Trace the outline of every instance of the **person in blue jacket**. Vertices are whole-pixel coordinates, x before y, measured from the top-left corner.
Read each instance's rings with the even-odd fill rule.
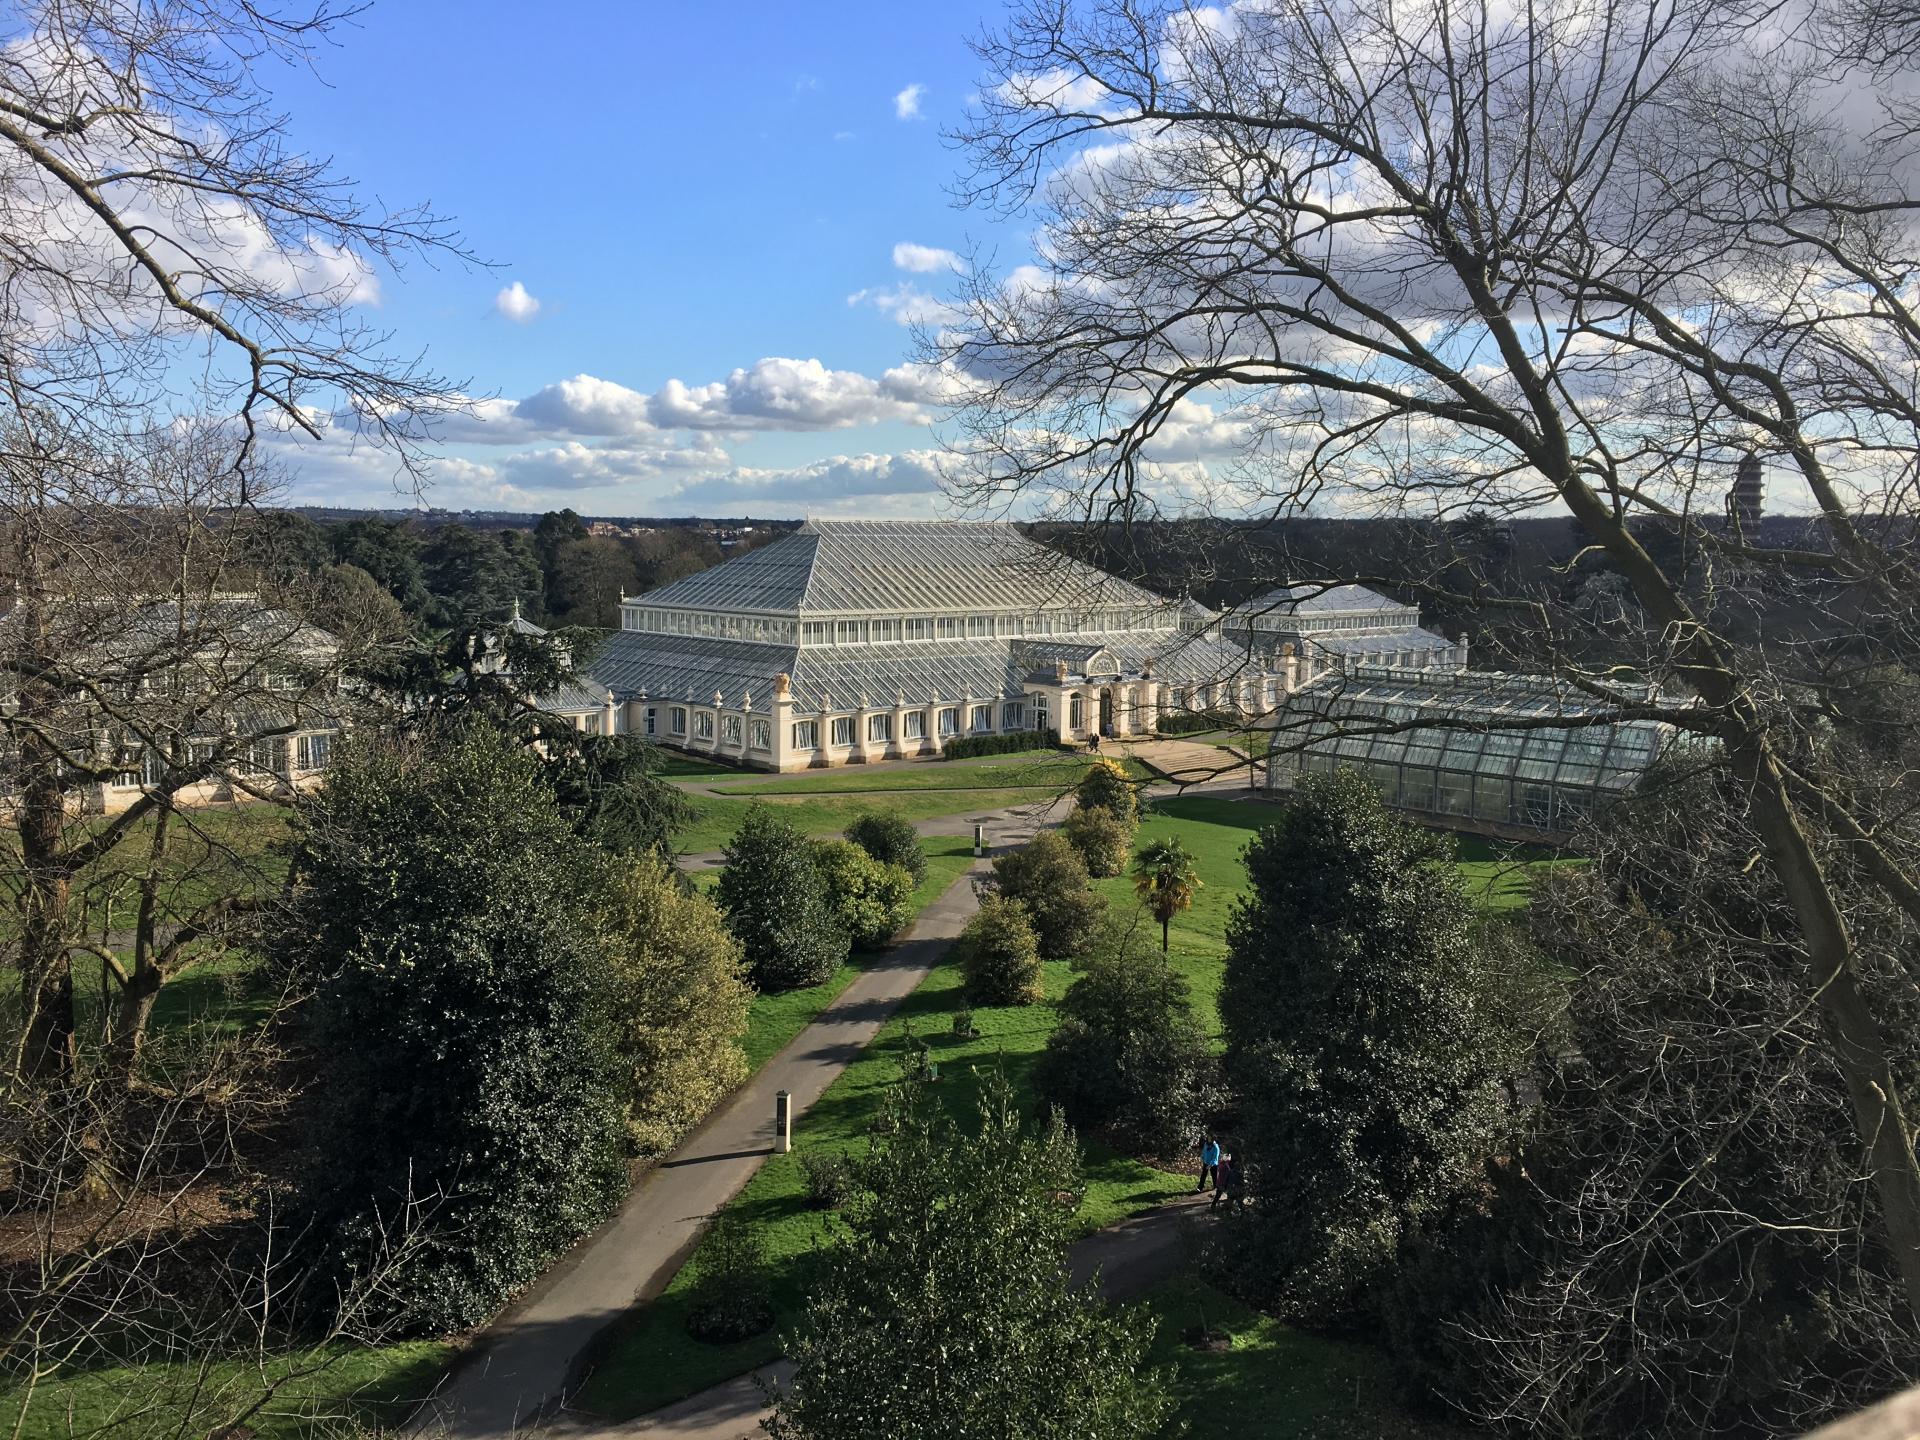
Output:
[[[1210,1135],[1205,1135],[1201,1149],[1201,1171],[1195,1193],[1204,1192],[1208,1187],[1210,1181],[1216,1179],[1221,1156],[1220,1146],[1216,1138]]]

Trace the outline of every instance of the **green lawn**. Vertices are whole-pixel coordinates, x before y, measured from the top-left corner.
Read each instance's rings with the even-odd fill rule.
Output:
[[[827,793],[894,792],[996,788],[1052,788],[1063,792],[1075,786],[1093,762],[1088,756],[1046,752],[1032,757],[1002,756],[945,764],[927,763],[881,769],[854,766],[769,780],[755,784],[717,785],[717,792],[728,795],[789,795]],[[1147,772],[1136,762],[1128,762],[1129,773],[1143,779]]]
[[[773,795],[760,802],[774,806],[804,833],[815,836],[838,835],[858,814],[879,809],[914,822],[951,815],[976,815],[1045,799],[1043,790],[989,789],[940,789],[886,793],[863,792],[841,795]],[[744,793],[740,796],[688,796],[698,813],[693,823],[676,836],[680,853],[696,854],[720,850],[729,841],[754,800]]]
[[[88,1370],[42,1382],[32,1394],[32,1409],[18,1431],[20,1440],[60,1440],[93,1433],[173,1434],[191,1417],[186,1433],[206,1434],[257,1398],[268,1384],[280,1386],[272,1400],[245,1421],[262,1440],[317,1440],[342,1433],[348,1425],[371,1428],[398,1424],[412,1403],[430,1393],[453,1351],[451,1346],[421,1340],[371,1349],[359,1348],[218,1361],[206,1364],[157,1364]],[[17,1385],[0,1388],[0,1431],[13,1436],[27,1392]]]
[[[1393,1384],[1381,1354],[1370,1346],[1305,1334],[1251,1310],[1195,1278],[1182,1278],[1155,1288],[1142,1301],[1159,1321],[1150,1363],[1173,1369],[1173,1387],[1191,1436],[1227,1435],[1239,1440],[1437,1440],[1467,1432],[1420,1421],[1392,1404]],[[1195,1350],[1183,1337],[1202,1325],[1227,1333],[1232,1348],[1219,1352]]]

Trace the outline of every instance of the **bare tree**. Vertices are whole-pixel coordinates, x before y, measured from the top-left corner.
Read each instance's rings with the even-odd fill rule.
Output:
[[[961,194],[1035,219],[1037,262],[1002,281],[976,274],[931,349],[974,385],[960,412],[961,497],[987,507],[1045,495],[1050,513],[1131,527],[1168,513],[1271,522],[1320,507],[1403,515],[1434,528],[1467,514],[1570,516],[1594,566],[1621,579],[1614,614],[1459,578],[1448,566],[1388,579],[1440,603],[1508,613],[1528,634],[1528,660],[1629,713],[1670,692],[1694,702],[1664,717],[1718,742],[1804,950],[1802,986],[1839,1073],[1909,1305],[1920,1311],[1920,1161],[1886,1033],[1862,990],[1860,947],[1815,835],[1825,830],[1891,900],[1920,917],[1915,870],[1881,842],[1877,810],[1900,794],[1823,769],[1810,738],[1870,667],[1911,663],[1919,585],[1911,546],[1920,454],[1920,337],[1910,148],[1872,106],[1874,75],[1790,10],[1701,0],[1553,0],[1517,9],[1485,3],[1283,0],[1222,10],[1144,0],[1028,0],[979,49],[991,72],[961,137],[973,162]],[[1815,522],[1785,540],[1751,530],[1719,502],[1746,453],[1770,456]],[[1752,614],[1762,612],[1818,614],[1799,634],[1756,636]],[[1207,437],[1237,459],[1202,476],[1183,457]]]
[[[73,1078],[80,1044],[74,957],[97,962],[104,994],[98,1039],[112,1073],[132,1078],[155,998],[170,979],[247,938],[241,921],[275,892],[261,854],[238,851],[199,807],[231,817],[234,801],[287,799],[297,778],[323,769],[325,739],[346,723],[357,701],[346,679],[386,643],[382,632],[322,632],[309,617],[325,597],[307,586],[258,590],[250,542],[253,514],[241,497],[252,485],[233,469],[234,438],[221,430],[195,427],[143,434],[111,452],[72,437],[38,412],[23,411],[0,445],[0,531],[8,539],[16,603],[0,622],[0,778],[20,843],[0,851],[0,885],[17,923],[21,1010],[6,1066],[15,1077]]]
[[[76,430],[176,400],[189,375],[208,410],[238,419],[245,455],[260,426],[319,436],[336,418],[411,459],[430,417],[450,402],[447,385],[415,360],[390,354],[385,338],[357,318],[356,305],[378,293],[377,269],[414,255],[461,254],[450,228],[423,206],[391,211],[366,203],[328,161],[302,151],[265,84],[270,66],[310,64],[356,7],[327,0],[28,0],[0,26],[0,357],[13,382]]]

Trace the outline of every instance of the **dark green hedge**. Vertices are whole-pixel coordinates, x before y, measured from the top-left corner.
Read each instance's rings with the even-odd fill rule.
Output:
[[[1237,717],[1222,711],[1192,711],[1161,715],[1158,720],[1157,731],[1163,735],[1183,735],[1224,728],[1237,728],[1240,723]]]
[[[1050,748],[1072,748],[1059,745],[1056,735],[1052,731],[1030,730],[1003,734],[959,736],[947,741],[941,753],[942,759],[958,759]]]

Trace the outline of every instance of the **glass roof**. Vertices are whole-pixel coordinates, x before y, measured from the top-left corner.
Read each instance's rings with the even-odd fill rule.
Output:
[[[649,607],[780,613],[785,615],[932,614],[986,610],[1043,610],[1064,607],[1168,608],[1166,599],[1041,546],[1007,522],[814,520],[771,544],[627,601]]]
[[[1673,731],[1667,724],[1642,720],[1603,720],[1613,709],[1602,701],[1549,678],[1488,672],[1362,670],[1346,676],[1328,676],[1308,686],[1292,699],[1276,745],[1276,764],[1302,749],[1343,762],[1410,765],[1462,773],[1498,776],[1617,791],[1632,786],[1653,762]],[[1465,728],[1490,722],[1560,718],[1593,720],[1583,725],[1498,729]],[[1425,720],[1437,723],[1377,734],[1365,733],[1369,726]]]

